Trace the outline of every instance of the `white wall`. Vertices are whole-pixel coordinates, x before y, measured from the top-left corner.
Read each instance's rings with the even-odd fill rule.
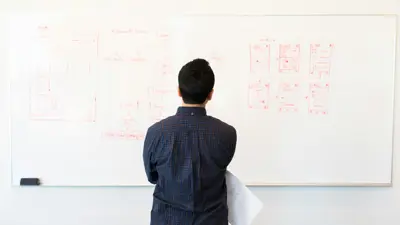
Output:
[[[152,192],[151,188],[10,188],[10,165],[8,119],[7,88],[6,77],[2,65],[5,64],[0,34],[0,214],[0,225],[140,225],[148,224],[149,210],[151,206]],[[258,225],[400,225],[400,219],[400,152],[400,120],[396,120],[396,133],[398,137],[395,141],[394,170],[394,185],[390,188],[284,188],[253,188],[254,192],[263,200],[265,207],[254,223]],[[377,13],[395,13],[400,14],[400,0],[274,0],[244,0],[240,1],[226,0],[185,0],[185,5],[179,4],[176,0],[172,1],[163,0],[163,6],[174,4],[187,12],[220,13],[293,14],[318,13],[331,13],[335,14],[346,13],[356,14]],[[106,4],[106,0],[98,0],[95,5],[95,0],[52,1],[16,0],[7,2],[3,0],[0,3],[0,13],[11,10],[26,11],[49,9],[93,8],[97,7],[119,9],[115,4],[112,8]],[[125,10],[138,5],[130,1],[114,0],[109,2],[128,5]],[[396,116],[400,115],[400,91],[396,103]]]

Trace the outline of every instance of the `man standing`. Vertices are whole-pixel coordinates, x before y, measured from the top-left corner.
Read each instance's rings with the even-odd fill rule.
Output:
[[[215,79],[213,71],[208,62],[203,59],[196,59],[182,66],[178,78],[179,84],[178,93],[183,101],[176,114],[154,124],[148,129],[145,139],[143,154],[144,165],[149,182],[156,185],[153,196],[153,206],[151,212],[151,225],[228,225],[227,191],[225,177],[226,170],[234,155],[236,146],[237,136],[235,128],[217,119],[207,115],[205,106],[212,98]]]

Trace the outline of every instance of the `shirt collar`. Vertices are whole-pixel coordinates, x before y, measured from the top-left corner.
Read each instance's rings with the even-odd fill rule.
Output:
[[[203,116],[207,115],[206,110],[204,107],[184,107],[180,106],[182,107],[178,107],[176,115],[194,116]]]

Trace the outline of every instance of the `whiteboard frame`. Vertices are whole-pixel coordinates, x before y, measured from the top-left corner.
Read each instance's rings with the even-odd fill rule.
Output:
[[[215,13],[211,14],[203,13],[191,13],[187,14],[182,14],[183,18],[188,17],[319,17],[323,16],[332,17],[338,16],[371,17],[394,17],[395,21],[395,40],[393,78],[393,85],[392,89],[393,99],[393,109],[392,116],[393,120],[392,129],[392,148],[391,153],[392,157],[391,164],[391,175],[390,182],[386,183],[246,183],[245,185],[249,187],[393,187],[394,171],[395,141],[396,103],[398,91],[397,86],[398,78],[397,80],[398,68],[398,55],[400,51],[399,48],[399,28],[398,15],[393,13],[385,14],[317,14],[248,14],[243,14]],[[11,105],[12,103],[12,82],[9,67],[6,67],[6,80],[8,82],[8,103],[9,107],[8,112],[9,125],[10,167],[10,185],[13,187],[25,187],[18,185],[14,185],[13,167],[12,138],[12,113]],[[51,188],[133,188],[155,187],[151,184],[125,185],[117,185],[113,184],[109,185],[48,185],[44,183],[39,186],[34,186],[32,187]],[[5,53],[8,61],[9,48]],[[8,35],[6,41],[10,40]]]

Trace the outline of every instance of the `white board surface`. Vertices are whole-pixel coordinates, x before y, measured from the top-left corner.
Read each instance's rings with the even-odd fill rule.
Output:
[[[391,183],[396,22],[395,16],[189,16],[156,18],[151,16],[133,17],[106,17],[99,15],[82,16],[74,15],[17,15],[9,19],[9,52],[11,87],[12,178],[15,186],[22,177],[39,177],[46,186],[131,186],[148,185],[142,161],[142,148],[145,131],[153,122],[174,113],[181,102],[176,94],[177,74],[182,64],[194,58],[203,57],[209,60],[216,74],[215,97],[208,107],[208,113],[233,125],[237,129],[238,139],[236,155],[229,169],[245,183],[252,185],[371,185]]]

